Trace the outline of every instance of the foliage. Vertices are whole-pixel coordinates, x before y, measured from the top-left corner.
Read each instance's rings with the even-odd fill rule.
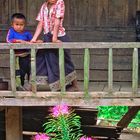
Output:
[[[106,119],[110,119],[119,121],[122,117],[128,110],[128,107],[126,106],[100,106],[99,108],[99,112],[98,117],[101,118]],[[132,123],[130,123],[129,127],[134,128],[140,127],[139,125],[140,121],[140,110],[137,115],[133,120]]]
[[[80,139],[81,135],[81,132],[80,127],[81,129],[80,117],[78,116],[71,110],[65,105],[58,105],[51,109],[51,113],[52,112],[47,119],[47,122],[43,125],[45,129],[45,133],[51,137],[51,140],[76,140]]]

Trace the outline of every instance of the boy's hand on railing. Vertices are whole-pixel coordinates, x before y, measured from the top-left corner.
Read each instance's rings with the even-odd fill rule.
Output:
[[[28,41],[20,40],[17,39],[12,42],[14,43],[25,43],[23,44],[28,43],[30,43]]]

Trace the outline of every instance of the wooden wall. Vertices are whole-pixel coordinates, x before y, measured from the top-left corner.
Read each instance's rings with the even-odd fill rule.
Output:
[[[64,0],[66,5],[65,24],[65,26],[67,30],[73,41],[134,41],[135,39],[135,29],[134,31],[135,16],[136,10],[140,10],[140,0]],[[29,29],[30,30],[34,31],[34,26],[35,28],[36,23],[35,19],[39,10],[41,5],[45,0],[1,0],[0,3],[0,41],[5,41],[5,35],[10,25],[10,18],[13,13],[17,12],[21,12],[25,14],[27,18],[27,25]]]
[[[140,0],[64,0],[66,5],[66,11],[64,24],[69,35],[72,41],[79,41],[83,42],[92,41],[135,41],[135,14],[137,10],[140,10]],[[4,42],[6,37],[7,31],[10,26],[10,18],[12,14],[16,12],[20,12],[24,13],[27,18],[27,27],[30,31],[34,32],[36,24],[35,17],[36,17],[41,5],[45,0],[0,0],[0,42]],[[115,50],[114,53],[114,71],[115,81],[131,81],[131,64],[132,50],[125,50],[121,51]],[[96,80],[106,81],[107,77],[107,58],[108,60],[107,54],[108,54],[106,50],[98,51],[100,50],[91,51],[91,74],[93,77],[93,79],[91,75],[91,80]],[[0,77],[7,79],[9,79],[9,56],[8,52],[2,51],[0,53]],[[72,51],[72,57],[79,75],[79,79],[82,80],[83,66],[78,64],[82,59],[83,55],[83,51]]]

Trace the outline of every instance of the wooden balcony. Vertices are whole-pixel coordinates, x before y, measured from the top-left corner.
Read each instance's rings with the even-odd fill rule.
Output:
[[[75,43],[70,43],[54,44],[50,43],[36,44],[21,44],[14,44],[0,43],[0,50],[10,50],[10,74],[11,88],[6,91],[0,91],[0,106],[52,106],[62,102],[64,102],[71,106],[76,106],[93,107],[101,105],[121,105],[136,106],[140,105],[140,91],[138,87],[138,67],[139,69],[138,60],[138,48],[140,47],[140,43],[128,42],[130,43],[122,42],[124,43],[116,42],[112,43],[96,42],[84,43],[79,43],[73,42]],[[39,49],[49,49],[55,48],[53,49],[59,48],[59,58],[60,76],[61,90],[60,92],[42,91],[37,91],[36,76],[36,50]],[[79,80],[79,84],[82,91],[76,92],[66,92],[65,88],[64,55],[63,49],[73,49],[84,50],[83,63],[83,76],[81,72],[83,80]],[[14,49],[31,49],[31,67],[32,81],[31,79],[32,85],[32,92],[26,91],[16,91],[15,78],[15,58]],[[113,51],[116,49],[132,49],[133,53],[132,62],[133,62],[132,67],[132,81],[124,82],[114,82],[113,76],[116,74],[113,70]],[[99,50],[106,49],[108,52],[108,67],[107,65],[108,72],[107,77],[108,77],[106,82],[91,81],[90,78],[98,75],[94,75],[94,72],[90,72],[90,66],[92,62],[90,52],[95,49],[101,49]],[[91,66],[94,67],[94,65]]]

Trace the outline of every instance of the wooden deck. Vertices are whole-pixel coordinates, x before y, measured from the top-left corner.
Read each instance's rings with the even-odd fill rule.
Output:
[[[124,105],[133,106],[137,105],[137,107],[140,103],[139,101],[140,99],[140,88],[138,88],[138,94],[133,94],[132,89],[132,83],[130,82],[114,82],[113,85],[113,89],[112,93],[109,93],[108,88],[108,83],[106,82],[90,82],[89,85],[89,98],[88,96],[86,101],[85,99],[84,92],[84,84],[83,82],[79,82],[80,91],[78,92],[67,92],[64,94],[59,93],[61,92],[52,92],[45,86],[39,86],[36,95],[31,92],[25,91],[17,91],[15,95],[13,95],[11,91],[0,91],[0,106],[51,106],[64,102],[68,103],[71,106],[76,106],[95,107],[99,105]]]

